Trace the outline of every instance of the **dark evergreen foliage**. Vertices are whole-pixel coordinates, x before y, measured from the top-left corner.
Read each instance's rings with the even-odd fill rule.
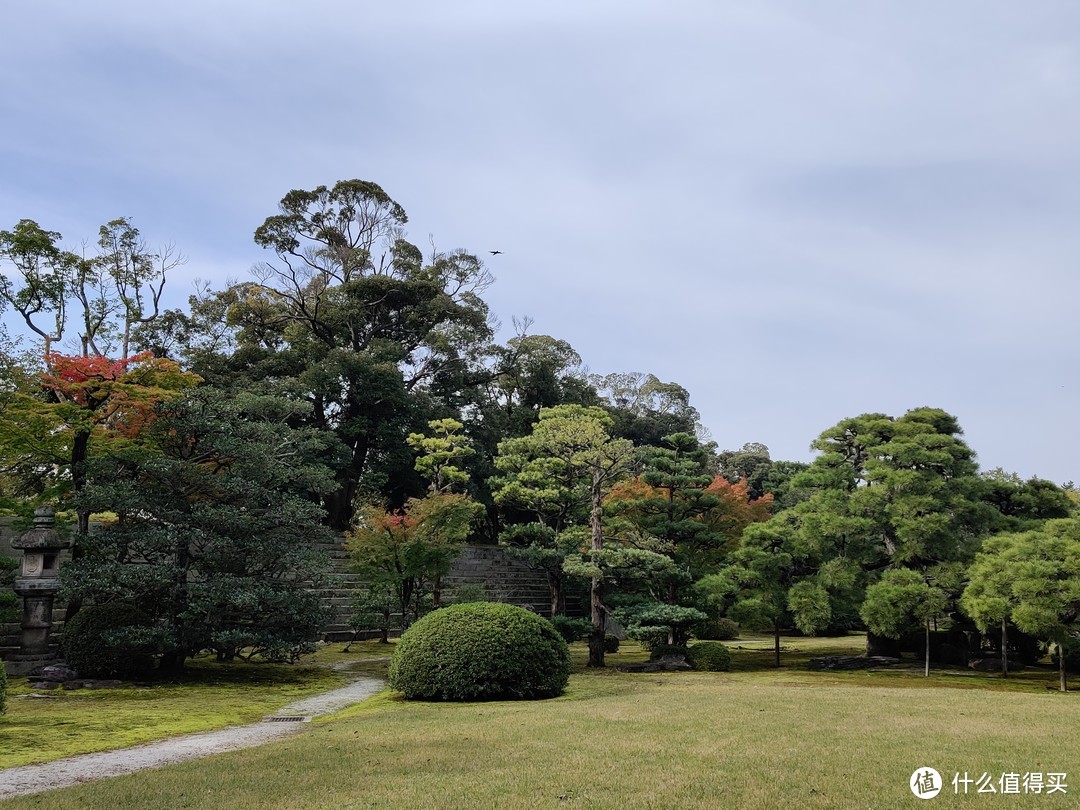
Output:
[[[309,496],[333,486],[327,467],[315,460],[332,446],[332,438],[287,423],[302,406],[281,399],[244,394],[228,395],[206,386],[158,407],[155,419],[144,430],[141,442],[92,463],[81,502],[89,510],[117,515],[106,527],[79,538],[82,555],[60,569],[64,597],[96,601],[124,600],[140,607],[154,619],[165,664],[174,665],[205,649],[227,659],[243,652],[289,661],[308,647],[325,615],[309,585],[328,567],[314,544],[333,537],[323,524],[323,513]]]
[[[62,652],[65,660],[82,678],[124,678],[145,674],[153,667],[152,618],[131,603],[111,602],[105,604],[85,606],[65,624],[62,636]]]

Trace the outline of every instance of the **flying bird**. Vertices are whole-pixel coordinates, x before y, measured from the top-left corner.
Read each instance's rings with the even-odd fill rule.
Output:
[[[493,250],[489,251],[491,255],[501,255],[503,252],[500,250]]]

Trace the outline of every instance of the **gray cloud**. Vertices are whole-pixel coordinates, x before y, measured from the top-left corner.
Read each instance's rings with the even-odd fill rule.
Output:
[[[481,251],[499,248],[489,303],[502,320],[529,313],[540,330],[571,341],[594,371],[644,370],[686,385],[720,445],[764,440],[778,457],[805,457],[812,437],[841,418],[871,409],[895,413],[928,403],[957,413],[983,463],[1061,480],[1077,477],[1075,317],[1080,114],[1079,7],[1069,2],[824,2],[548,3],[324,2],[24,4],[4,12],[10,39],[0,57],[0,172],[0,228],[30,216],[78,241],[114,215],[131,215],[152,241],[174,241],[190,256],[175,292],[180,300],[191,277],[242,277],[259,255],[250,234],[285,191],[356,176],[377,181],[407,208],[413,240]]]

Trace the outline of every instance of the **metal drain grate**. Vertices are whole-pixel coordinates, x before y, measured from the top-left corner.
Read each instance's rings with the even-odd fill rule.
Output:
[[[264,722],[311,722],[311,716],[287,715],[285,716],[269,716],[263,718]]]

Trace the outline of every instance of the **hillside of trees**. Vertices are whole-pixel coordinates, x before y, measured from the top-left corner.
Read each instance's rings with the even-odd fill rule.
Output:
[[[1009,638],[1028,637],[1066,651],[1080,632],[1080,521],[1073,489],[1001,471],[980,471],[955,416],[915,402],[907,413],[845,416],[814,440],[817,457],[809,464],[774,459],[761,442],[724,450],[709,442],[686,389],[645,371],[590,375],[572,345],[519,324],[514,337],[499,343],[483,294],[493,280],[478,257],[465,251],[426,254],[407,239],[405,211],[375,183],[355,180],[288,193],[253,235],[265,256],[249,279],[221,289],[201,288],[184,309],[165,309],[163,292],[181,257],[174,249],[152,248],[127,218],[106,223],[91,249],[65,250],[61,236],[27,219],[0,233],[0,304],[21,329],[0,344],[0,508],[22,516],[47,503],[70,515],[76,546],[61,572],[69,615],[91,604],[128,603],[149,617],[138,638],[167,667],[205,651],[289,659],[307,649],[322,616],[307,587],[325,567],[314,547],[342,533],[368,586],[364,611],[402,627],[443,603],[440,581],[463,542],[502,544],[546,573],[552,615],[564,612],[572,584],[588,592],[590,666],[604,666],[605,620],[614,616],[632,636],[655,645],[684,645],[722,617],[774,634],[793,629],[809,634],[865,629],[882,649],[918,638],[940,647],[935,628],[975,627],[1009,659]]]

